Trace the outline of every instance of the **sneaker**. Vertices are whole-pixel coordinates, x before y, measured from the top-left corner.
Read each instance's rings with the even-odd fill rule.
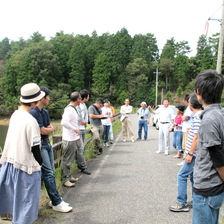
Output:
[[[144,140],[147,140],[147,138],[144,138]]]
[[[72,207],[67,205],[68,204],[64,204],[66,203],[62,201],[59,205],[55,206],[53,206],[53,210],[56,211],[66,213],[72,210],[73,208]]]
[[[69,180],[67,181],[63,184],[65,187],[74,187],[75,185],[75,183],[71,183]]]
[[[159,150],[158,150],[155,152],[158,154],[163,152]]]
[[[193,200],[192,200],[188,202],[187,201],[187,206],[190,208],[194,207],[193,206]]]
[[[183,205],[178,202],[176,202],[176,204],[172,206],[169,207],[170,211],[179,212],[188,212],[189,211],[189,207],[187,205]]]
[[[137,140],[142,140],[139,138],[137,138]]]
[[[49,206],[49,207],[53,208],[53,205],[51,199],[48,204]],[[62,200],[64,203],[65,204],[68,206],[69,206],[69,203],[65,202]],[[61,197],[61,199],[62,199],[62,198]]]
[[[133,143],[136,141],[132,140],[132,144]]]
[[[123,142],[126,142],[128,140],[124,139],[123,138]]]
[[[106,143],[103,143],[103,146],[106,146]]]
[[[183,165],[183,161],[179,163],[176,163],[178,164],[176,165],[181,167]]]
[[[70,182],[78,182],[79,178],[77,178],[71,177],[70,180]]]
[[[113,144],[113,140],[112,141],[111,139],[110,144]]]
[[[109,145],[110,144],[106,143],[106,147],[109,147]]]
[[[164,155],[169,155],[169,153],[170,152],[166,151],[165,150]]]

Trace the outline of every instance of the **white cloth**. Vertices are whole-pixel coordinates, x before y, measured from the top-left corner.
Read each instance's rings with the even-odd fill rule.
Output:
[[[102,110],[102,114],[106,116],[108,116],[108,118],[106,119],[102,119],[101,121],[103,125],[107,125],[107,126],[111,125],[111,122],[110,117],[114,116],[112,115],[112,111],[109,107],[105,108],[107,107],[103,107]],[[110,114],[105,114],[108,112]]]
[[[155,110],[155,114],[158,114],[160,118],[160,122],[171,122],[172,119],[174,119],[174,115],[173,111],[169,106],[166,108],[164,106],[160,107],[156,112]]]
[[[128,120],[131,121],[130,116],[131,118],[132,106],[128,105],[129,106],[124,105],[122,106],[121,107],[121,111],[120,109],[121,116],[120,121],[124,121],[122,120],[126,117],[128,117]]]
[[[31,151],[31,147],[36,145],[40,145],[40,129],[38,124],[35,118],[29,113],[23,110],[16,110],[11,116],[8,130],[5,143],[3,153],[0,162],[2,164],[6,162],[13,164],[14,167],[23,171],[29,174],[29,175],[36,171],[40,171],[40,165],[35,159]]]
[[[63,126],[63,130],[62,139],[65,141],[75,141],[79,139],[80,138],[75,131],[78,130],[79,130],[78,123],[78,116],[76,111],[72,106],[68,105],[64,110],[64,112],[62,116],[61,125]]]
[[[191,118],[187,121],[183,121],[182,124],[182,132],[187,132],[187,128],[190,128],[192,120],[193,115],[194,115],[192,111],[190,110],[189,106],[188,106],[183,116],[187,116]]]
[[[79,107],[80,107],[82,115],[83,121],[87,122],[88,124],[88,113],[87,108],[85,103],[80,103]],[[86,129],[84,125],[79,125],[80,130],[85,130]]]
[[[166,124],[161,124],[159,128],[159,151],[162,152],[163,150],[164,145],[163,141],[165,140],[165,152],[168,152],[169,154],[170,148],[170,134],[169,130],[170,128],[170,124],[168,123]]]

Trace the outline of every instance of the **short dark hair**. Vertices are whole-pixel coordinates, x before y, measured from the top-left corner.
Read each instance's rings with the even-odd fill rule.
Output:
[[[223,89],[223,76],[216,71],[211,69],[203,71],[202,72],[198,74],[195,80],[194,87],[195,91],[197,91],[198,90],[203,100],[206,104],[210,104],[219,103],[221,102],[221,97]]]
[[[82,100],[85,98],[87,98],[89,94],[89,91],[85,89],[84,89],[80,91],[80,93]]]
[[[24,103],[20,101],[20,104],[28,107],[31,107],[31,103]]]
[[[162,101],[164,102],[166,99],[169,103],[171,101],[167,98],[166,98]]]
[[[189,102],[191,106],[195,109],[201,109],[202,107],[202,106],[199,102],[197,98],[197,95],[194,93],[193,93],[189,95]]]
[[[102,99],[97,99],[96,103],[101,104],[103,105],[104,103]]]
[[[108,103],[110,102],[106,99],[105,98],[104,103]]]
[[[70,96],[70,101],[75,102],[76,102],[79,97],[80,93],[78,92],[72,92]]]
[[[44,98],[46,98],[49,94],[50,96],[50,92],[51,92],[47,87],[43,86],[41,86],[40,89],[41,91],[45,92],[45,94]]]
[[[186,94],[184,97],[184,101],[190,102],[189,101],[189,94]]]

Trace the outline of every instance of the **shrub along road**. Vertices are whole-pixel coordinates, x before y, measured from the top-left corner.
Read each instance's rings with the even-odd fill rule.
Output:
[[[156,224],[169,223],[173,224],[186,223],[191,223],[192,219],[192,208],[189,212],[175,213],[169,211],[169,206],[176,202],[177,192],[177,175],[180,168],[175,164],[182,160],[171,158],[177,153],[171,145],[171,151],[169,157],[162,154],[155,154],[158,146],[158,131],[149,123],[148,136],[147,140],[136,141],[132,144],[131,141],[123,142],[121,132],[117,137],[115,144],[104,150],[103,154],[92,160],[87,164],[92,173],[90,176],[78,172],[75,177],[80,177],[80,181],[76,185],[76,187],[71,189],[63,188],[63,199],[71,204],[74,210],[69,213],[65,214],[49,211],[48,217],[39,217],[36,223],[53,224],[61,223],[70,224],[76,223],[77,224],[95,224],[106,223],[110,224],[137,223]],[[132,115],[132,122],[135,138],[137,138],[138,126],[138,122],[137,115]],[[189,200],[191,200],[191,187],[189,179],[188,181],[188,192]],[[222,223],[222,219],[224,215],[224,209],[222,208],[220,214],[220,223]]]

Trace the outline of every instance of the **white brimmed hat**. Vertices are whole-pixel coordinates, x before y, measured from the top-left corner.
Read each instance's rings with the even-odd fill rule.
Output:
[[[21,87],[20,92],[21,92],[21,96],[20,101],[24,103],[27,103],[36,102],[43,98],[45,96],[45,92],[41,91],[38,85],[34,83],[28,83]]]
[[[142,106],[144,104],[147,106],[146,102],[142,102],[141,105]]]

